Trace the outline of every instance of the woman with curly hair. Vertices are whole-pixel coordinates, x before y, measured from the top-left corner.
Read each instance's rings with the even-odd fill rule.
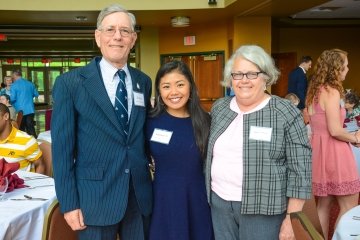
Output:
[[[339,49],[333,49],[324,51],[317,60],[315,67],[314,74],[310,82],[306,102],[310,116],[310,123],[312,131],[311,143],[313,151],[312,160],[312,185],[314,195],[318,197],[318,203],[317,208],[323,232],[326,240],[328,236],[329,216],[332,201],[336,199],[340,207],[339,215],[336,223],[345,212],[358,204],[358,199],[360,188],[360,182],[354,157],[349,142],[360,147],[360,132],[350,133],[343,128],[343,123],[345,118],[344,97],[344,90],[342,84],[348,71],[348,63],[347,52]]]

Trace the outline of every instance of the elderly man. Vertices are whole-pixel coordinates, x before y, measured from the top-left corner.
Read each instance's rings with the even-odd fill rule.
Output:
[[[135,16],[118,5],[114,4],[102,10],[99,15],[95,32],[96,42],[102,53],[102,57],[96,57],[87,66],[75,69],[58,77],[53,90],[53,108],[51,128],[53,163],[56,193],[59,200],[61,209],[67,222],[73,230],[78,230],[79,239],[116,239],[117,234],[123,239],[139,240],[147,238],[149,218],[152,208],[152,194],[151,179],[144,147],[144,125],[148,108],[150,108],[151,82],[150,78],[140,71],[127,65],[128,56],[135,43],[137,36],[135,30]]]
[[[42,153],[40,150],[36,140],[33,136],[28,135],[27,133],[23,132],[12,126],[10,117],[10,113],[8,107],[4,104],[0,103],[0,159],[3,158],[8,162],[20,162],[20,170],[31,171],[35,171],[39,173],[44,173],[45,167],[42,158]]]

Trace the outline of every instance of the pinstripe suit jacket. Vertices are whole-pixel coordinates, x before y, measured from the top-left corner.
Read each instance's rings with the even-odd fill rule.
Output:
[[[86,66],[70,71],[58,77],[55,83],[53,91],[53,113],[51,125],[53,163],[56,193],[60,203],[61,211],[66,212],[80,208],[85,218],[85,224],[101,226],[118,223],[124,215],[127,205],[130,175],[131,176],[140,210],[143,215],[150,215],[152,206],[152,193],[151,180],[148,168],[148,160],[144,151],[144,124],[146,117],[147,109],[150,105],[151,81],[148,76],[136,69],[129,67],[134,89],[144,94],[145,107],[133,105],[129,126],[129,137],[125,136],[116,115],[103,83],[98,63],[101,58],[96,58]]]
[[[242,206],[241,210],[242,214],[259,214],[270,215],[281,214],[286,210],[287,204],[287,198],[297,198],[306,199],[311,197],[311,151],[307,136],[306,129],[304,125],[300,111],[288,101],[272,95],[269,103],[261,110],[248,114],[244,115],[243,137],[244,141],[243,150],[243,175]],[[211,113],[212,118],[207,155],[205,166],[206,185],[208,197],[210,204],[211,184],[211,168],[214,144],[218,138],[227,128],[236,117],[238,113],[231,111],[230,106],[231,96],[217,101],[212,108]],[[272,128],[271,141],[269,142],[249,139],[250,126],[254,126]]]

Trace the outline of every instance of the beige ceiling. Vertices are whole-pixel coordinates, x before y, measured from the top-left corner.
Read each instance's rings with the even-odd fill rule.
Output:
[[[0,34],[6,34],[8,40],[0,42],[0,57],[25,55],[31,56],[54,56],[63,55],[64,50],[68,55],[94,56],[98,50],[93,35],[99,10],[114,0],[66,0],[56,1],[33,0],[29,1],[19,0],[0,0]],[[239,17],[255,17],[264,16],[273,18],[273,24],[280,26],[302,27],[307,26],[356,26],[356,30],[360,25],[360,18],[359,9],[353,6],[360,6],[360,0],[334,0],[330,1],[324,0],[217,0],[217,5],[209,5],[207,0],[183,0],[175,2],[174,0],[158,0],[154,1],[144,0],[120,0],[124,6],[131,6],[127,8],[136,15],[137,23],[140,28],[153,27],[170,27],[170,18],[176,16],[189,16],[191,26],[197,25],[206,26],[211,30],[211,23],[219,21],[229,20]],[[334,11],[321,12],[312,10],[329,5],[337,7],[341,5],[345,8],[338,8]],[[87,21],[77,21],[76,17],[85,17]],[[347,18],[354,12],[356,17]],[[339,11],[342,12],[342,17],[338,16]],[[328,18],[323,18],[325,13]]]
[[[221,3],[225,2],[232,3],[225,7],[207,5],[207,0],[204,0],[206,7],[194,9],[181,9],[181,5],[175,10],[141,10],[138,6],[136,10],[128,9],[136,15],[138,23],[141,27],[150,26],[154,26],[158,27],[170,25],[170,18],[174,16],[185,16],[190,17],[190,25],[211,23],[220,19],[230,19],[234,17],[255,16],[271,16],[277,22],[281,24],[291,24],[295,26],[305,24],[360,24],[360,20],[353,17],[349,19],[345,16],[356,12],[355,16],[360,17],[359,8],[354,8],[353,3],[360,7],[360,1],[352,0],[336,0],[332,1],[320,0],[239,0],[222,0]],[[44,30],[62,32],[60,31],[68,32],[72,29],[75,31],[84,30],[93,30],[96,23],[96,17],[100,11],[84,11],[78,10],[74,11],[64,10],[43,11],[26,10],[26,5],[24,9],[14,10],[9,10],[4,3],[0,3],[0,33],[39,32]],[[321,5],[339,5],[340,3],[350,7],[346,10],[353,10],[352,13],[341,10],[346,15],[341,17],[346,19],[340,19],[336,17],[336,21],[332,21],[317,19],[317,16],[326,14],[330,16],[335,13],[328,12],[310,11]],[[77,16],[85,17],[87,21],[75,21]],[[0,1],[9,3],[9,0],[2,0]],[[58,5],[53,9],[61,9]],[[298,16],[293,19],[289,16]],[[35,4],[38,1],[30,1]],[[311,20],[306,19],[310,16]]]

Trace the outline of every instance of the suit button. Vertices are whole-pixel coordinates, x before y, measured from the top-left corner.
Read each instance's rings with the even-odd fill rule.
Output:
[[[131,171],[129,169],[125,169],[124,173],[125,172],[127,174]]]

